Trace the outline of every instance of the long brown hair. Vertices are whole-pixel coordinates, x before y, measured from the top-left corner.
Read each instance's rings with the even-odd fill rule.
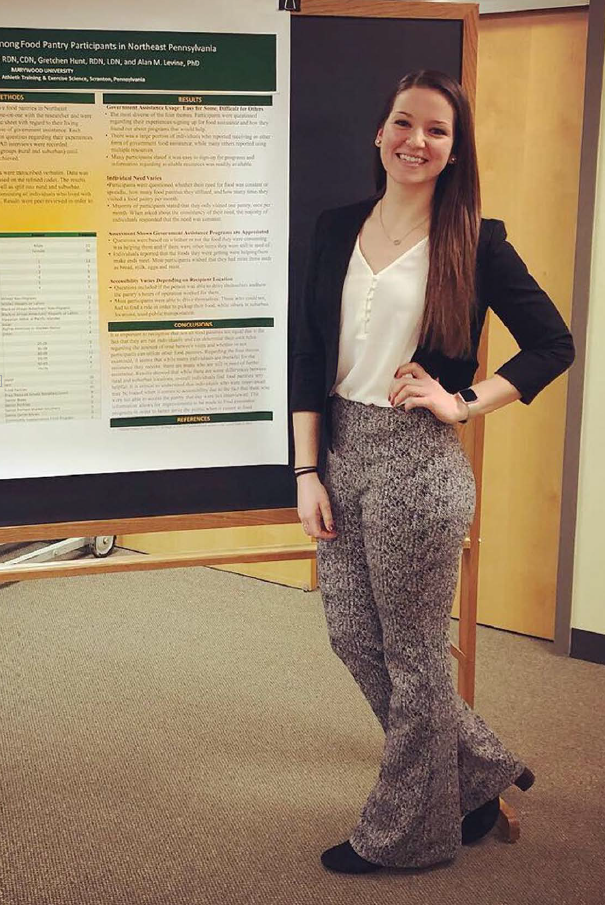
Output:
[[[438,350],[449,357],[468,357],[471,353],[471,321],[475,300],[475,270],[480,221],[480,191],[472,114],[467,97],[459,84],[444,73],[432,70],[417,70],[407,74],[399,82],[386,103],[377,128],[383,128],[400,93],[412,87],[429,88],[441,92],[454,110],[454,138],[452,152],[456,157],[456,163],[447,165],[438,177],[432,201],[429,241],[430,259],[425,300],[425,307],[419,342],[430,350]],[[386,175],[377,147],[375,165],[376,188],[381,195],[386,189]]]

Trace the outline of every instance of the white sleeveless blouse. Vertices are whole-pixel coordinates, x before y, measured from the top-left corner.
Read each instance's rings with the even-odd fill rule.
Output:
[[[375,275],[362,254],[358,236],[343,286],[337,376],[331,392],[349,400],[386,407],[390,406],[387,396],[390,384],[398,367],[410,361],[418,344],[423,313],[429,264],[428,236],[423,239]]]

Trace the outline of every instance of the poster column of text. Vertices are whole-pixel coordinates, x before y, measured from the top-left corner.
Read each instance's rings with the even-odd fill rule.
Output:
[[[108,177],[109,236],[111,324],[112,426],[272,421],[275,382],[280,380],[275,344],[275,316],[280,304],[275,285],[274,194],[265,158],[272,153],[271,96],[105,96],[112,170]]]

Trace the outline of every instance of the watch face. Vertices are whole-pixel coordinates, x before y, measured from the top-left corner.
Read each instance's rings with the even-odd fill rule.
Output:
[[[459,391],[459,395],[463,398],[465,402],[470,403],[478,401],[478,398],[475,392],[472,388],[466,388]]]

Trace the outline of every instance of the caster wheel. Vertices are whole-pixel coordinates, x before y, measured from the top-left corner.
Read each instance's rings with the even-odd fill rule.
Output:
[[[111,553],[115,546],[115,536],[95,536],[90,544],[90,550],[95,557],[100,558],[106,557]]]

